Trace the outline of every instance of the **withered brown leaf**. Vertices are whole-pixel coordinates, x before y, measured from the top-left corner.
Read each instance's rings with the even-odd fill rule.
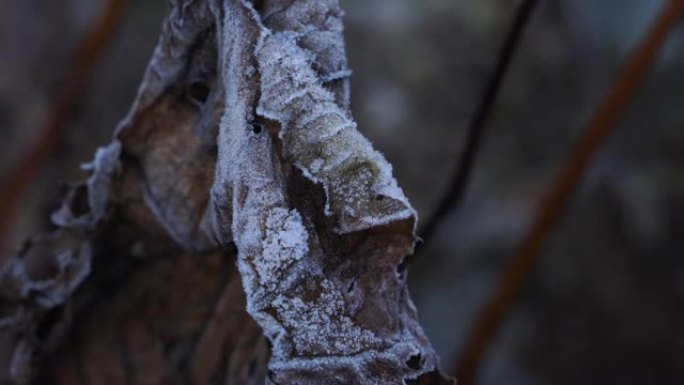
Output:
[[[342,12],[336,0],[173,0],[160,37],[132,110],[117,129],[113,142],[96,153],[89,180],[73,188],[53,216],[56,231],[34,239],[2,269],[0,374],[6,383],[106,384],[449,384],[439,373],[437,357],[420,327],[407,290],[405,274],[397,269],[403,258],[414,250],[416,214],[393,177],[390,165],[359,132],[349,110],[349,74],[344,50]]]

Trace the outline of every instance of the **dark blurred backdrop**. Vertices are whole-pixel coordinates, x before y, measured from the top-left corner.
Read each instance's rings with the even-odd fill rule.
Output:
[[[684,145],[684,28],[680,28],[671,39],[608,143],[601,149],[564,219],[544,249],[544,254],[484,363],[480,384],[684,384]],[[495,286],[503,263],[509,259],[530,221],[534,208],[629,53],[664,1],[660,0],[542,0],[524,35],[491,120],[463,204],[448,216],[411,268],[410,287],[424,325],[447,370],[457,358],[475,315]],[[446,185],[462,145],[462,138],[491,69],[517,3],[510,0],[344,0],[347,45],[352,71],[352,106],[361,129],[389,159],[401,186],[423,217],[428,216]],[[0,188],[7,189],[7,174],[40,134],[75,48],[101,11],[104,0],[3,0],[0,4]],[[107,48],[47,164],[19,203],[9,245],[0,252],[3,258],[21,245],[22,240],[49,227],[49,214],[59,200],[59,186],[83,177],[79,165],[90,160],[96,147],[108,142],[118,120],[126,113],[156,41],[166,4],[161,0],[132,0],[112,43]]]

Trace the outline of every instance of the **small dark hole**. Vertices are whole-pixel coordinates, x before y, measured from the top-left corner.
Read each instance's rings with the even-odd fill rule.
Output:
[[[193,101],[198,104],[203,104],[207,101],[210,91],[208,85],[203,81],[194,81],[188,86],[187,93],[188,97]]]
[[[381,201],[385,199],[386,198],[382,195],[379,195],[379,194],[375,196],[375,200],[377,201]]]
[[[257,134],[261,133],[263,131],[263,127],[259,124],[253,124],[252,128],[254,133]]]
[[[42,319],[39,323],[36,331],[36,335],[41,342],[47,338],[54,327],[62,317],[62,307],[56,307],[49,311],[44,315]]]
[[[406,362],[406,365],[410,368],[414,370],[417,370],[421,369],[421,361],[422,357],[421,354],[414,354],[416,355],[412,355]]]
[[[76,216],[81,216],[87,214],[90,210],[88,198],[88,192],[86,187],[82,185],[77,187],[76,188],[73,195],[73,199],[71,202],[72,206],[71,207],[72,213]]]
[[[354,281],[352,281],[349,285],[347,289],[347,293],[349,293],[353,291],[355,287],[356,282]]]

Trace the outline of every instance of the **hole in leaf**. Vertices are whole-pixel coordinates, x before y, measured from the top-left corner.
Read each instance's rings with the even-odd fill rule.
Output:
[[[203,104],[207,101],[210,91],[208,86],[205,81],[201,80],[198,80],[191,82],[187,89],[187,95],[190,100],[199,105]]]
[[[385,196],[379,194],[375,196],[375,200],[377,201],[381,201],[385,199]]]
[[[253,124],[252,127],[253,132],[256,134],[262,133],[263,129],[262,125],[258,124]]]
[[[356,281],[352,281],[349,285],[347,289],[347,293],[349,293],[353,291],[355,287]]]
[[[422,356],[420,353],[413,355],[406,361],[407,368],[408,366],[410,369],[417,370],[421,369],[421,362]]]
[[[90,210],[88,198],[88,192],[87,188],[83,185],[81,185],[74,190],[73,196],[71,202],[71,209],[74,216],[78,217],[87,214]]]
[[[62,307],[56,307],[47,312],[40,321],[37,327],[36,334],[39,340],[44,340],[47,338],[54,327],[62,317],[63,311]]]

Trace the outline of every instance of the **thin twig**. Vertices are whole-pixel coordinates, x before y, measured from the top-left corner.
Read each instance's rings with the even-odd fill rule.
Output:
[[[11,229],[15,222],[16,216],[16,209],[21,206],[21,201],[25,193],[37,177],[58,143],[65,126],[71,116],[86,81],[111,39],[116,28],[120,21],[128,0],[109,0],[106,4],[100,17],[76,52],[72,63],[64,77],[64,85],[59,92],[46,123],[40,131],[36,141],[20,159],[14,168],[9,172],[5,186],[0,196],[0,251],[4,251]]]
[[[456,167],[450,179],[451,181],[448,189],[444,194],[436,208],[419,233],[424,243],[430,238],[443,220],[462,201],[469,177],[473,170],[475,156],[480,146],[484,132],[484,127],[490,118],[498,94],[522,35],[533,11],[538,2],[537,0],[523,0],[517,10],[498,54],[494,71],[488,81],[486,88],[467,131],[464,148]]]
[[[669,33],[677,24],[684,11],[684,0],[670,0],[666,5],[638,47],[632,54],[613,87],[599,106],[580,141],[545,197],[541,202],[533,225],[519,247],[518,251],[503,274],[497,289],[480,314],[468,336],[463,355],[456,364],[459,384],[464,385],[473,384],[482,359],[504,318],[512,306],[540,255],[540,249],[565,210],[582,176],[601,143],[607,138],[621,113],[628,105],[637,87],[651,66]]]

